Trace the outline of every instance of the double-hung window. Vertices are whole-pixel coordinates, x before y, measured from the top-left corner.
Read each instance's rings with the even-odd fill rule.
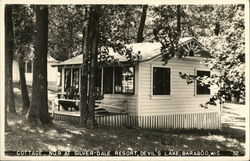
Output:
[[[196,94],[199,95],[207,95],[205,94],[209,95],[210,93],[210,85],[206,84],[202,84],[201,81],[197,80],[196,83]],[[210,71],[207,71],[197,70],[197,76],[200,77],[206,77],[204,76],[210,77]]]
[[[171,81],[171,72],[170,68],[162,67],[153,67],[153,95],[170,95],[171,87],[170,89]]]

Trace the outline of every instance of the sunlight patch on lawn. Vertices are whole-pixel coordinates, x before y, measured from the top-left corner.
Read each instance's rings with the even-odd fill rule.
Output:
[[[39,134],[40,133],[43,133],[44,131],[40,129],[38,129]]]
[[[191,136],[192,137],[186,137],[187,140],[195,140],[195,138]]]
[[[220,141],[226,141],[227,140],[224,136],[218,135],[209,135],[211,136],[206,136],[200,137],[203,139],[213,141],[211,140]]]
[[[26,126],[22,128],[24,129],[23,130],[29,131],[33,133],[37,132],[35,130],[30,128],[31,127]]]
[[[227,142],[226,146],[230,148],[235,147],[237,148],[241,147],[239,148],[244,148],[244,144],[243,143],[243,147],[241,143],[240,144],[236,141],[232,142],[230,141],[228,142]],[[234,138],[233,140],[235,140]]]
[[[58,136],[58,132],[55,130],[48,130],[50,131],[46,132],[46,134],[52,137],[54,137]]]
[[[71,138],[73,135],[65,133],[60,135],[62,136],[61,137],[67,138]]]
[[[75,130],[66,130],[69,132],[77,135],[81,135],[81,131]]]
[[[46,146],[48,150],[53,151],[58,151],[56,150],[65,151],[70,151],[70,149],[69,144],[67,147],[58,145],[54,145],[46,144],[47,143],[43,144]]]
[[[23,120],[19,120],[15,123],[22,124],[23,122]]]
[[[115,135],[109,135],[110,139],[111,138],[117,139],[118,137]]]
[[[231,148],[232,147],[238,147],[242,145],[235,139],[229,138],[225,138],[224,136],[212,135],[210,136],[202,137],[202,138],[210,141],[214,141],[225,142],[225,144],[226,146]]]

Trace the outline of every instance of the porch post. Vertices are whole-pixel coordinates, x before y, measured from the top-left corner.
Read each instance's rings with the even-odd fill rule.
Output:
[[[71,82],[70,86],[74,85],[73,84],[73,65],[71,68],[71,81],[70,84]]]
[[[62,71],[61,78],[62,76],[61,81],[62,79],[61,85],[62,87],[61,92],[64,93],[65,91],[64,92],[65,80],[65,69],[63,65],[62,67]]]
[[[103,80],[104,70],[102,66],[101,71],[101,94],[102,96],[104,92],[103,91]]]
[[[113,86],[112,90],[112,94],[116,93],[115,92],[115,69],[116,68],[112,67],[113,73],[113,83],[112,88]]]
[[[81,87],[81,79],[82,75],[81,71],[81,67],[80,65],[79,72],[79,81],[78,79],[79,83],[79,89],[78,87],[79,92],[79,96],[81,93],[80,91]]]

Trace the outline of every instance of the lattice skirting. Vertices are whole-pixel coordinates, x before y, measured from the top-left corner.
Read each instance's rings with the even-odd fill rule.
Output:
[[[125,114],[110,115],[100,116],[96,116],[96,121],[99,126],[120,127],[129,127],[152,128],[158,128],[181,129],[195,129],[193,128],[202,129],[219,129],[220,127],[220,117],[219,113],[215,112],[210,112],[212,113],[202,113],[180,114],[163,115],[153,116],[133,116]],[[80,119],[79,116],[74,116],[62,114],[56,114],[55,112],[53,116],[55,120],[58,120],[65,121],[73,123],[78,123]]]

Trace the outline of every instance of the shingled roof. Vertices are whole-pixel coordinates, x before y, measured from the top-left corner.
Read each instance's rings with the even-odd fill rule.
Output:
[[[140,61],[147,61],[152,59],[161,55],[160,48],[161,50],[161,43],[156,42],[150,43],[152,42],[145,42],[141,43],[137,43],[128,45],[130,47],[132,47],[133,51],[133,53],[138,54],[139,52],[141,57]],[[72,58],[59,63],[56,65],[71,65],[82,64],[82,54]],[[192,41],[198,44],[202,50],[207,51],[203,46],[196,38],[192,37],[184,37],[186,38],[181,38],[179,41],[179,45],[182,45],[188,43]],[[121,62],[125,62],[127,61],[126,57],[119,54],[113,51],[113,49],[110,49],[109,51],[109,55],[111,55],[116,59],[117,59]]]

